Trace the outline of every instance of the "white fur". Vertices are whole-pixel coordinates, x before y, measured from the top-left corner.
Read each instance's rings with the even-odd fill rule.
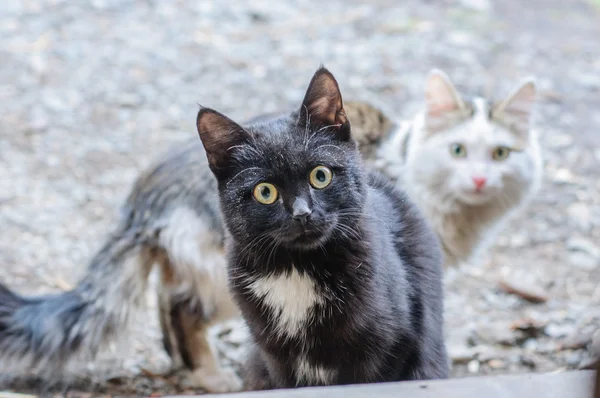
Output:
[[[399,182],[424,213],[442,242],[446,266],[455,266],[470,260],[495,237],[507,220],[525,206],[540,187],[543,171],[543,163],[537,132],[532,130],[519,134],[489,120],[487,107],[483,99],[474,99],[475,114],[464,122],[433,132],[427,129],[428,124],[440,128],[441,122],[428,123],[427,111],[418,114],[411,122],[401,125],[381,147],[374,165]],[[522,148],[523,152],[513,152],[503,161],[492,160],[491,151],[498,146]],[[428,103],[432,102],[436,90],[442,90],[440,95],[444,101],[460,98],[449,94],[443,90],[454,90],[452,86],[441,89],[440,79],[437,75],[435,84],[430,89]],[[461,143],[467,148],[466,158],[454,158],[449,151],[452,143]],[[475,193],[473,176],[486,176],[487,182],[481,192]],[[410,133],[406,148],[406,157],[401,156],[407,132]],[[457,104],[454,111],[464,111],[464,104]],[[514,92],[508,99],[516,98]],[[524,92],[516,90],[522,97]],[[506,108],[506,101],[501,105]]]
[[[209,225],[192,210],[186,207],[179,207],[172,211],[161,231],[160,238],[161,245],[165,248],[178,280],[178,284],[174,289],[191,290],[202,300],[202,304],[206,312],[213,315],[211,319],[212,323],[224,321],[239,315],[239,311],[233,300],[228,288],[226,263],[223,248],[218,239],[218,235],[213,231]]]
[[[291,337],[298,336],[302,331],[304,326],[312,319],[314,306],[322,302],[322,298],[318,293],[314,281],[307,274],[301,274],[293,267],[291,272],[259,278],[253,281],[249,285],[249,290],[258,297],[263,298],[264,302],[274,313],[275,328],[279,336],[287,336]]]
[[[314,385],[319,383],[324,384],[331,384],[336,374],[336,371],[332,369],[328,369],[319,365],[311,365],[307,359],[303,357],[296,358],[296,368],[295,370],[297,383],[307,382]]]
[[[170,285],[165,285],[161,289],[171,289],[172,293],[182,292],[193,297],[199,297],[209,325],[225,321],[241,315],[228,288],[226,262],[223,248],[216,233],[210,229],[210,226],[191,209],[186,207],[175,208],[163,223],[159,237],[160,243],[168,254],[174,278]],[[224,369],[220,365],[212,343],[208,339],[205,328],[198,332],[199,351],[193,353],[201,364],[190,376],[191,383],[212,393],[234,392],[242,389],[242,381],[230,370]]]

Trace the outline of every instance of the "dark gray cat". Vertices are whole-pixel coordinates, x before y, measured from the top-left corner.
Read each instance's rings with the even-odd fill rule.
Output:
[[[297,255],[301,261],[274,288],[260,282],[253,285],[263,297],[260,302],[290,309],[278,315],[286,327],[307,329],[309,338],[298,343],[297,337],[282,337],[283,349],[308,344],[318,330],[331,322],[337,334],[331,349],[304,345],[316,358],[302,362],[298,371],[306,373],[304,385],[312,380],[309,375],[331,375],[326,361],[317,361],[319,355],[340,359],[358,371],[369,362],[380,369],[381,376],[373,378],[372,373],[357,373],[356,380],[385,379],[419,377],[444,377],[446,369],[442,340],[442,305],[436,244],[410,203],[383,182],[366,182],[346,126],[320,130],[330,119],[340,121],[345,117],[336,83],[324,70],[310,91],[310,123],[302,112],[283,118],[265,117],[243,124],[253,134],[265,130],[259,149],[268,143],[270,135],[281,130],[285,153],[265,148],[265,155],[287,167],[275,171],[281,173],[292,167],[308,167],[307,160],[322,160],[327,169],[314,170],[313,183],[319,186],[332,176],[331,184],[323,189],[311,188],[313,218],[325,211],[332,218],[341,217],[321,237],[327,260],[353,256],[346,266],[337,269],[334,261],[325,268],[310,248],[320,238],[279,244],[281,250],[274,250],[273,232],[292,216],[277,207],[282,204],[258,206],[246,189],[244,197],[232,197],[239,206],[234,215],[254,204],[256,213],[228,219],[239,246],[250,238],[239,239],[240,230],[249,234],[269,231],[249,252],[272,249],[271,261],[282,259],[269,275],[275,277]],[[80,367],[79,360],[91,360],[112,341],[127,336],[129,322],[145,298],[148,274],[154,265],[161,269],[158,288],[160,315],[165,347],[176,365],[189,368],[191,382],[209,392],[237,391],[242,387],[237,375],[221,366],[206,334],[209,326],[239,314],[229,292],[223,250],[224,231],[217,192],[217,182],[210,170],[199,138],[186,142],[145,170],[136,181],[123,208],[123,218],[90,261],[87,270],[73,291],[35,297],[21,297],[0,283],[0,374],[20,375],[33,373],[43,376],[45,385],[63,382],[68,364]],[[262,158],[247,145],[232,151],[229,170],[246,170],[237,178],[228,177],[226,168],[220,182],[222,193],[236,194],[256,171],[245,169]],[[284,183],[273,183],[289,204],[290,187],[306,188],[306,180],[286,173]],[[354,136],[367,132],[358,118],[352,119]],[[395,253],[387,253],[391,240],[404,239]],[[346,103],[351,119],[360,104]],[[306,261],[313,261],[319,272],[307,270]],[[338,372],[336,381],[353,379]],[[324,159],[310,157],[325,156],[325,148],[334,155]],[[404,344],[406,348],[396,353],[391,350]],[[357,352],[348,351],[341,343],[352,346]],[[307,146],[293,146],[306,138]],[[229,120],[224,125],[241,129]],[[399,344],[390,344],[391,339],[401,339]],[[272,325],[279,334],[283,326]],[[377,217],[390,224],[385,228]],[[346,242],[335,248],[333,242]],[[377,242],[371,235],[375,227]],[[364,256],[370,261],[357,262]],[[381,206],[374,210],[373,201]],[[211,142],[219,144],[219,136]],[[320,303],[328,297],[328,305]]]
[[[444,378],[448,375],[448,361],[443,336],[443,314],[440,247],[438,242],[418,211],[405,195],[380,176],[366,173],[343,106],[338,84],[330,72],[321,67],[314,76],[299,110],[289,115],[244,128],[216,111],[203,107],[198,114],[197,125],[212,172],[216,176],[223,220],[226,228],[227,262],[230,288],[256,343],[247,368],[249,389],[257,389]]]

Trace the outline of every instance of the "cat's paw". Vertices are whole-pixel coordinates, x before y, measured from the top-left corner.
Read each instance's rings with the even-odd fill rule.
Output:
[[[224,369],[209,370],[202,368],[200,368],[193,371],[189,377],[190,382],[195,386],[203,389],[210,393],[217,393],[238,392],[242,390],[243,386],[242,380],[233,371]]]

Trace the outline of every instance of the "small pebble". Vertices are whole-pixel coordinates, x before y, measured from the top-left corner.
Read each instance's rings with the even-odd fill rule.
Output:
[[[480,362],[476,360],[473,360],[469,362],[467,366],[469,372],[472,373],[478,373],[480,368]]]
[[[497,359],[493,359],[487,362],[487,364],[493,369],[500,369],[505,367],[506,365],[504,361]]]

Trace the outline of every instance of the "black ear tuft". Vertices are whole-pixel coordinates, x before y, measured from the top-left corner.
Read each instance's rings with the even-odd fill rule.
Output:
[[[210,167],[217,178],[223,177],[231,165],[231,154],[230,149],[236,146],[244,144],[250,135],[239,125],[227,117],[212,109],[201,107],[198,113],[196,123],[198,132],[205,149]]]
[[[337,82],[332,74],[325,67],[321,66],[316,72],[313,77],[306,92],[300,111],[300,123],[308,125],[313,129],[317,129],[329,127],[328,131],[334,131],[337,138],[341,140],[346,141],[350,139],[350,124],[343,107],[343,103],[341,93]]]

